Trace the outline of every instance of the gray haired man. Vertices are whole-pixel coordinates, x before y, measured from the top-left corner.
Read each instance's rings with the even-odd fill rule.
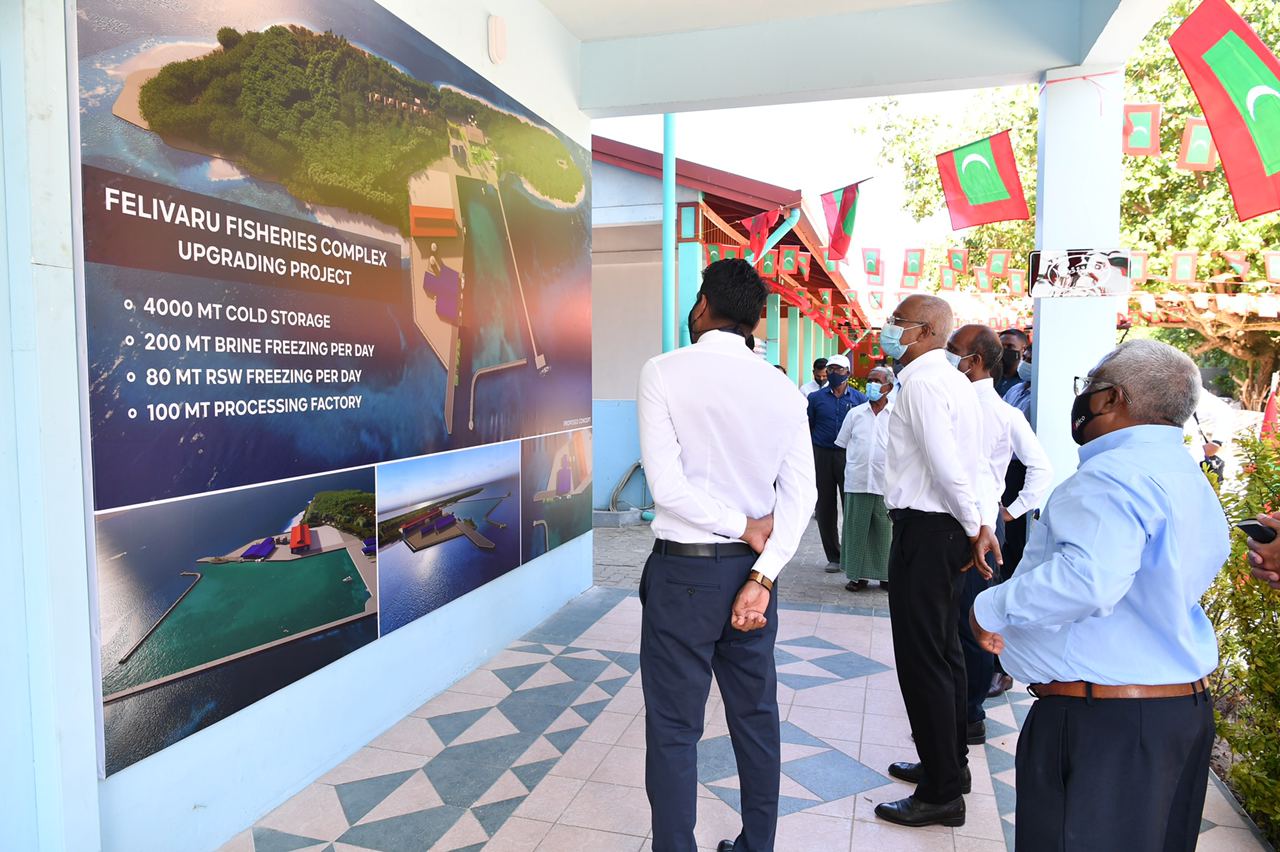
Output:
[[[1070,428],[1081,449],[1079,470],[1052,493],[1015,577],[978,595],[970,616],[975,638],[1037,696],[1017,742],[1016,847],[1050,852],[1080,849],[1193,850],[1197,844],[1214,737],[1214,719],[1205,679],[1218,665],[1217,636],[1199,601],[1229,555],[1228,526],[1216,494],[1183,445],[1183,425],[1193,412],[1200,392],[1199,370],[1185,354],[1157,341],[1137,340],[1119,346],[1077,383]]]

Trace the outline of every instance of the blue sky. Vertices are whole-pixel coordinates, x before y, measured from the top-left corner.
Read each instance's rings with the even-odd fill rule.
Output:
[[[520,468],[520,443],[512,442],[473,448],[378,466],[377,471],[378,506],[379,514],[446,496],[516,475]]]

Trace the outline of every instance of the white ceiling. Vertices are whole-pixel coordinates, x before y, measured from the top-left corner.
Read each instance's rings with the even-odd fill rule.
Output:
[[[790,0],[784,3],[777,0],[638,0],[540,0],[580,41],[593,41],[740,26],[765,22],[856,13],[901,7],[950,3],[954,0]]]

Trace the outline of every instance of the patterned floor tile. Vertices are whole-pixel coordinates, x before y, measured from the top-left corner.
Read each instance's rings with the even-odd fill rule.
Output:
[[[421,707],[230,844],[222,852],[396,852],[431,848],[449,852],[564,852],[577,849],[637,851],[646,847],[650,820],[645,789],[645,720],[638,645],[641,611],[635,596],[619,589],[593,589],[452,687]],[[884,612],[823,604],[797,610],[784,605],[776,651],[783,751],[778,849],[801,852],[870,848],[962,852],[1012,851],[1016,804],[1014,761],[1019,730],[1035,700],[1020,688],[987,702],[988,744],[969,750],[974,785],[966,827],[905,830],[874,818],[875,803],[906,796],[912,788],[885,776],[889,762],[916,759],[893,665],[891,630]],[[711,688],[698,752],[699,849],[714,849],[719,840],[734,836],[741,824],[741,785],[718,688]],[[1206,796],[1200,848],[1214,852],[1263,849],[1232,802],[1216,783]]]

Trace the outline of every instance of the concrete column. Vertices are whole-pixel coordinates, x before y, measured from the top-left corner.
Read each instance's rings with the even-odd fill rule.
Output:
[[[803,381],[807,382],[813,379],[812,363],[817,358],[816,351],[816,325],[807,317],[802,317],[801,321],[804,331],[804,337],[802,345],[802,361]]]
[[[773,365],[781,364],[779,347],[781,299],[779,294],[773,293],[768,296],[766,312],[766,359]]]
[[[81,408],[72,204],[66,203],[73,181],[68,99],[66,29],[67,18],[61,5],[31,0],[0,2],[0,283],[0,538],[8,545],[0,570],[0,587],[7,593],[0,631],[0,801],[4,801],[0,847],[47,852],[93,850],[101,848],[96,721],[99,704],[89,584],[88,504]]]
[[[800,362],[801,346],[800,348],[801,331],[800,314],[798,309],[790,306],[787,310],[788,332],[787,372],[792,381],[796,383],[797,387],[803,384]]]
[[[1036,246],[1043,250],[1120,248],[1121,148],[1114,142],[1122,133],[1124,93],[1123,69],[1074,67],[1046,71],[1039,112]],[[1042,299],[1035,302],[1034,334],[1033,425],[1053,464],[1055,485],[1072,474],[1078,463],[1078,448],[1071,437],[1069,425],[1074,376],[1084,376],[1116,343],[1115,320],[1124,303],[1120,297],[1078,299]],[[1065,79],[1090,74],[1089,79]]]
[[[662,189],[663,215],[662,248],[663,288],[662,317],[663,327],[662,332],[663,352],[676,348],[678,339],[677,332],[676,281],[676,183],[675,132],[675,115],[668,113],[663,116],[663,166]]]

